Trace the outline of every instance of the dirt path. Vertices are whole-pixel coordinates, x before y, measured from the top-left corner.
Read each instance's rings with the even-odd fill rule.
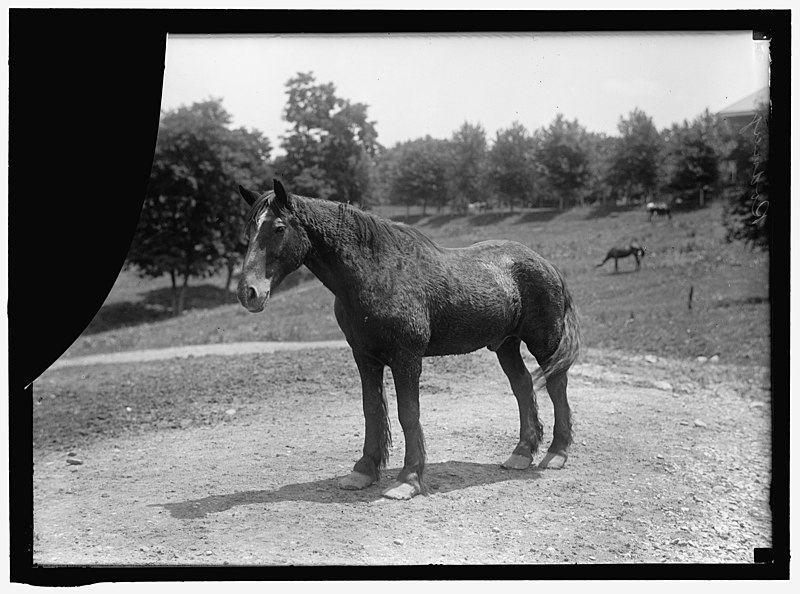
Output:
[[[265,393],[271,383],[274,392],[215,425],[144,431],[139,435],[97,440],[75,452],[34,450],[34,560],[41,564],[223,565],[348,564],[625,563],[657,562],[752,563],[754,547],[770,547],[771,519],[768,503],[770,475],[769,402],[733,384],[704,385],[670,382],[672,362],[628,361],[639,368],[599,365],[591,355],[571,372],[570,397],[574,412],[576,441],[566,468],[560,471],[505,471],[498,466],[516,444],[517,409],[494,356],[486,351],[462,357],[431,360],[423,376],[423,420],[428,448],[428,478],[433,494],[404,502],[384,500],[379,493],[399,470],[404,446],[390,382],[386,382],[395,437],[389,468],[379,484],[358,492],[338,490],[335,479],[347,473],[361,450],[363,426],[356,373],[345,348],[317,351],[313,375],[291,368],[279,383],[270,375],[252,389]],[[300,355],[276,353],[274,344],[256,352],[273,354],[221,358],[213,348],[161,351],[174,357],[214,353],[168,367],[178,378],[174,390],[207,372],[211,378],[235,364],[269,370],[286,369]],[[141,379],[141,390],[165,376],[163,365],[140,353],[137,364],[112,363]],[[539,402],[546,435],[552,430],[552,406],[540,393]],[[68,381],[69,367],[48,371],[49,386]]]
[[[222,356],[235,356],[245,354],[262,353],[273,353],[277,351],[293,351],[323,348],[346,348],[349,344],[344,340],[332,340],[328,341],[292,342],[244,342],[192,345],[155,349],[148,349],[64,358],[57,360],[49,369],[56,369],[77,366],[151,361],[178,358],[198,357],[215,355]]]

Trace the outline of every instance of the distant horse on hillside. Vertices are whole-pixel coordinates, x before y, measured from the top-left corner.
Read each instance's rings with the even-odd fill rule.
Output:
[[[555,413],[553,440],[538,468],[562,468],[572,439],[570,409],[567,398],[567,372],[579,354],[578,320],[572,298],[558,269],[528,247],[511,241],[486,241],[464,248],[442,248],[413,227],[389,221],[343,204],[288,194],[279,180],[274,180],[274,190],[260,196],[240,186],[238,191],[251,207],[246,219],[248,246],[237,291],[241,304],[251,312],[261,312],[271,294],[287,274],[305,264],[335,296],[334,314],[351,348],[360,375],[365,426],[364,452],[349,475],[338,481],[342,489],[363,489],[376,482],[388,459],[391,436],[383,382],[385,366],[391,368],[397,395],[398,416],[405,438],[404,468],[382,495],[404,500],[428,491],[424,480],[425,448],[420,418],[419,385],[423,357],[467,353],[486,347],[495,352],[519,405],[520,440],[503,467],[522,470],[529,467],[542,438],[532,377],[520,355],[521,341],[538,361]]]
[[[467,206],[467,214],[474,214],[486,212],[490,210],[491,206],[488,201],[478,201],[480,202],[469,203]]]
[[[633,255],[636,261],[636,270],[639,271],[641,260],[645,256],[646,247],[643,247],[636,243],[632,243],[626,247],[614,247],[609,250],[604,260],[596,266],[601,268],[609,259],[614,259],[614,266],[615,272],[618,272],[618,259]]]
[[[663,202],[650,202],[646,205],[649,215],[649,220],[652,224],[654,216],[662,216],[666,215],[670,221],[671,219],[671,208],[667,203]]]

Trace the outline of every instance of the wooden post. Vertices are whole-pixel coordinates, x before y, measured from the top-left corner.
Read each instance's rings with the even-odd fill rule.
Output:
[[[692,309],[693,289],[693,284],[690,288],[688,298],[688,309],[690,310]]]

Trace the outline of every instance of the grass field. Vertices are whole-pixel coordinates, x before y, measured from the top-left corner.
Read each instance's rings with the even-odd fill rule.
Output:
[[[769,365],[769,322],[768,254],[725,242],[719,203],[705,209],[675,214],[671,222],[661,218],[651,225],[643,208],[579,208],[562,213],[551,210],[527,210],[513,213],[491,212],[468,216],[430,212],[426,216],[396,208],[377,212],[414,225],[442,245],[456,247],[491,238],[513,239],[530,246],[562,268],[579,309],[585,346],[598,349],[608,348],[684,359],[718,354],[724,363]],[[169,315],[169,282],[166,276],[159,279],[141,279],[131,272],[123,272],[92,323],[68,351],[69,356],[180,345],[259,340],[322,340],[342,337],[333,315],[333,296],[303,267],[278,292],[261,315],[248,314],[237,302],[233,292],[224,292],[222,276],[195,282],[187,296],[187,313],[175,319]],[[609,247],[635,239],[648,247],[640,272],[633,272],[634,260],[620,260],[620,274],[613,273],[613,261],[597,269]],[[693,290],[692,309],[687,306],[690,286]]]

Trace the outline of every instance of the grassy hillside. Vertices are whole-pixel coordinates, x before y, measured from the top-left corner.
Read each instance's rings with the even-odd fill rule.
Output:
[[[564,212],[537,210],[512,213],[491,212],[470,216],[443,214],[405,214],[404,208],[380,213],[414,225],[445,246],[456,247],[491,238],[513,239],[530,246],[561,267],[580,311],[585,346],[593,349],[607,348],[681,358],[719,354],[724,363],[769,364],[768,256],[736,244],[725,244],[720,205],[714,204],[704,210],[675,214],[671,222],[661,219],[651,225],[644,209],[588,208]],[[318,340],[341,337],[332,312],[333,297],[304,267],[290,279],[262,314],[251,315],[238,305],[234,294],[222,291],[223,277],[197,282],[187,297],[188,312],[178,318],[169,317],[168,279],[143,280],[128,271],[121,275],[100,312],[81,337],[68,351],[69,356],[141,348],[249,340]],[[613,261],[597,269],[608,248],[635,239],[648,247],[641,271],[633,273],[634,259],[620,260],[620,274],[613,274]],[[693,290],[692,310],[687,305],[690,286]]]

